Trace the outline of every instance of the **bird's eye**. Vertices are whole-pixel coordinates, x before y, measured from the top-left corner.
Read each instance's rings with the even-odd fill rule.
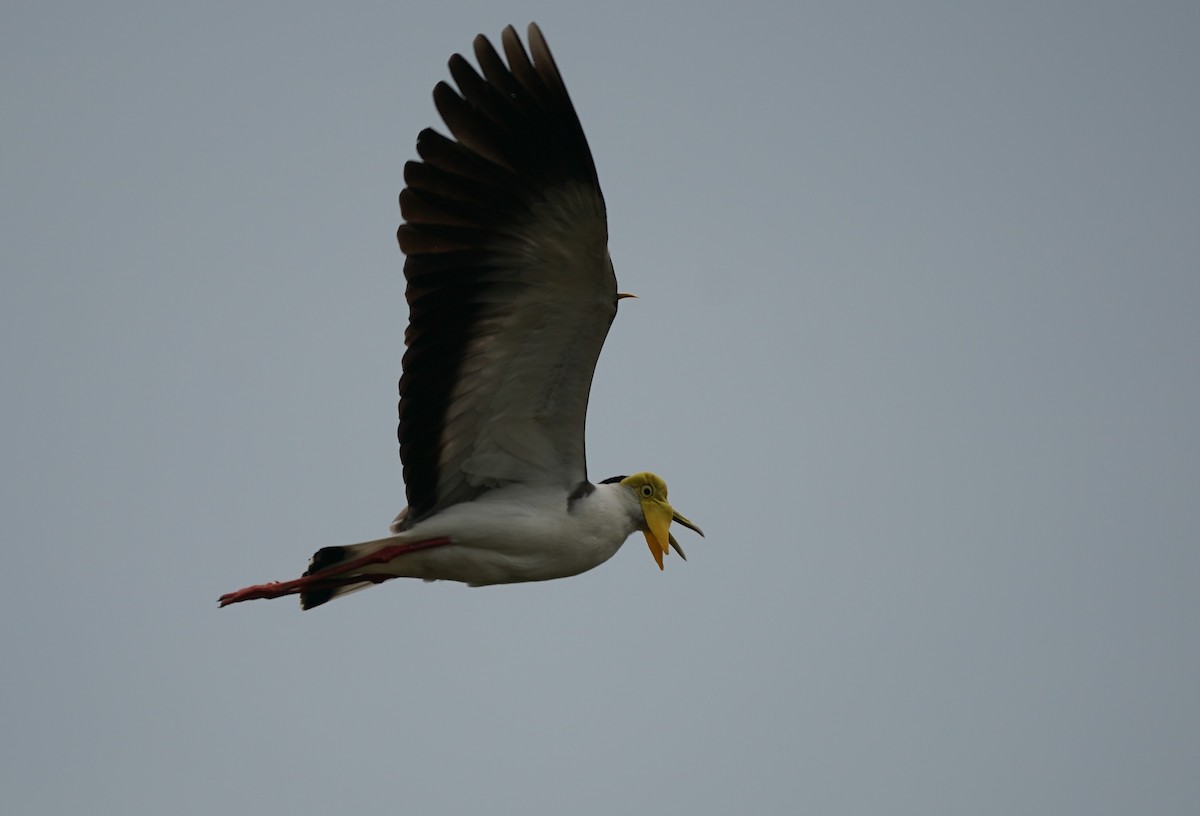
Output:
[[[641,487],[640,491],[642,496],[648,498],[653,495],[653,490],[652,485],[646,484]]]

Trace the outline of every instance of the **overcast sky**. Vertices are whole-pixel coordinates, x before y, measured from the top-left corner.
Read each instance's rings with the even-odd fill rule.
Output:
[[[3,578],[0,600],[0,798],[12,814],[903,814],[1194,814],[1200,811],[1200,91],[1200,5],[1191,2],[489,3],[8,3],[0,30],[0,175]],[[587,435],[592,479],[654,469],[708,539],[679,531],[690,561],[671,557],[660,574],[639,536],[600,569],[560,582],[479,589],[398,580],[303,614],[293,598],[217,609],[217,595],[252,582],[296,577],[315,548],[378,537],[404,503],[393,424],[405,313],[396,199],[419,130],[436,122],[430,94],[451,53],[535,19],[543,26],[589,137],[605,192],[623,303],[596,374]]]

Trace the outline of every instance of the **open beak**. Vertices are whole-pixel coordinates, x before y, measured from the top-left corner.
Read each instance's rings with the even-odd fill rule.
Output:
[[[681,546],[672,534],[669,534],[669,545],[675,550],[682,560],[686,561],[686,555]]]
[[[643,532],[648,546],[660,569],[664,568],[663,558],[672,546],[685,561],[686,559],[682,549],[669,531],[670,523],[675,521],[704,537],[699,527],[673,509],[667,502],[648,502],[642,507],[648,528]]]

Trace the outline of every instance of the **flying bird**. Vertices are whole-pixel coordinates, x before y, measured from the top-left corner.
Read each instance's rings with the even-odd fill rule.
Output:
[[[478,71],[461,55],[450,57],[449,71],[458,88],[439,81],[432,96],[452,138],[427,128],[418,135],[418,160],[405,163],[398,242],[404,254],[409,314],[399,391],[399,442],[407,500],[386,538],[317,550],[301,578],[252,586],[221,596],[219,605],[298,594],[305,610],[347,593],[397,577],[458,581],[474,586],[547,580],[580,574],[609,560],[631,534],[641,531],[660,569],[670,547],[685,556],[670,530],[672,521],[704,534],[670,505],[665,481],[648,471],[590,483],[585,462],[585,416],[596,362],[621,298],[607,247],[606,210],[591,152],[562,78],[537,24],[529,25],[528,54],[513,26],[505,28],[501,40],[506,62],[483,34],[473,41]]]

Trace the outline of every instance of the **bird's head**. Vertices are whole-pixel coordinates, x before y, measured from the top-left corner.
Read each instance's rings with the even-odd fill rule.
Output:
[[[663,566],[663,558],[669,551],[672,546],[685,561],[684,552],[669,530],[672,521],[677,522],[703,536],[701,529],[671,507],[668,501],[667,485],[659,476],[648,472],[643,472],[620,479],[620,484],[633,492],[639,501],[644,519],[643,533],[652,554],[661,570]]]

